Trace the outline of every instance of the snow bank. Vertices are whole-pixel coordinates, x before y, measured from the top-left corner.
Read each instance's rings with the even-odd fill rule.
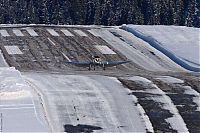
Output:
[[[199,36],[200,32],[200,29],[196,28],[183,27],[173,26],[149,26],[129,25],[123,25],[121,28],[131,33],[147,42],[152,46],[163,53],[179,65],[188,70],[196,72],[200,72],[200,57],[199,53],[200,49],[200,40]]]
[[[26,83],[23,79],[19,71],[15,70],[15,68],[4,67],[0,67],[0,111],[3,115],[3,131],[6,132],[48,132],[48,126],[45,121],[44,117],[41,110],[40,109],[40,103],[38,98],[34,95],[32,95],[30,86],[26,84]]]
[[[3,100],[11,100],[23,98],[31,96],[30,91],[26,89],[29,88],[24,81],[21,76],[19,71],[18,71],[13,68],[0,68],[0,99]]]
[[[5,59],[1,50],[0,51],[0,67],[7,67],[8,65]]]

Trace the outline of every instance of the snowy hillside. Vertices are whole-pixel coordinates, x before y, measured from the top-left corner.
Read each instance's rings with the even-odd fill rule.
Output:
[[[138,37],[149,43],[152,46],[160,51],[166,55],[171,59],[181,66],[191,71],[200,71],[200,57],[199,53],[200,49],[200,29],[198,28],[181,27],[175,26],[149,26],[129,25],[123,25],[122,28],[123,29],[132,33]]]

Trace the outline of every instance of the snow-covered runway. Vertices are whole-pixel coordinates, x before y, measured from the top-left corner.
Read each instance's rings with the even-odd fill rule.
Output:
[[[116,78],[101,76],[90,76],[68,75],[61,75],[39,74],[25,74],[24,78],[35,86],[37,86],[37,88],[44,96],[47,101],[46,105],[50,114],[52,123],[58,123],[54,127],[56,131],[64,131],[64,125],[70,125],[74,126],[79,125],[86,125],[95,126],[101,128],[100,132],[145,132],[145,123],[142,119],[137,108],[134,104],[133,98],[129,93],[128,89],[124,88],[120,82]],[[70,129],[65,129],[66,131]]]

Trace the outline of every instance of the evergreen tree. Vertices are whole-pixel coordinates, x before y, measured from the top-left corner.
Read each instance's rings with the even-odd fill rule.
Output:
[[[91,25],[89,24],[112,25],[120,25],[125,23],[140,24],[148,24],[177,25],[182,25],[200,27],[200,0],[137,0],[0,0],[0,23],[8,24],[17,23],[23,23],[28,24],[32,23],[53,24],[84,24]]]

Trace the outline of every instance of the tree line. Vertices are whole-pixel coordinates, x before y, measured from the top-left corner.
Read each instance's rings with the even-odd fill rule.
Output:
[[[89,25],[93,24],[100,25],[117,25],[126,24],[155,25],[183,25],[187,26],[200,27],[200,0],[0,0],[0,24],[28,24],[33,23],[38,24],[80,24]]]

